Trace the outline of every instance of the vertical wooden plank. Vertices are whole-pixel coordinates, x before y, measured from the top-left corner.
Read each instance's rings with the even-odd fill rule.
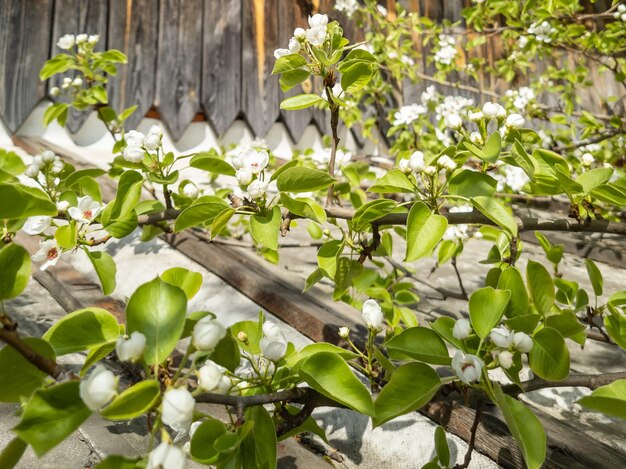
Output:
[[[241,70],[242,24],[241,20],[242,10],[241,0],[205,0],[202,50],[203,54],[202,73],[202,104],[206,116],[213,126],[217,135],[221,136],[237,117],[241,108]]]
[[[0,116],[10,132],[15,132],[23,123],[45,94],[45,85],[38,79],[38,73],[47,58],[50,45],[50,36],[52,0],[3,0],[0,19]]]
[[[101,51],[106,48],[107,34],[108,0],[92,0],[88,1],[74,0],[55,0],[54,5],[53,31],[51,49],[51,57],[62,51],[56,45],[57,39],[66,34],[98,34],[101,38],[95,49]],[[81,111],[71,110],[68,116],[66,127],[72,132],[77,132],[84,123],[88,116],[90,111]],[[60,86],[63,77],[55,77],[49,81],[49,86]],[[74,77],[76,72],[67,72],[64,76]]]
[[[118,72],[116,76],[110,77],[107,87],[110,105],[118,112],[133,105],[138,105],[137,109],[125,123],[125,129],[129,130],[137,127],[141,120],[153,105],[156,84],[155,80],[158,38],[158,20],[159,14],[158,1],[150,0],[110,0],[109,15],[109,34],[108,47],[120,50],[128,56],[128,63],[124,65],[118,65]]]
[[[278,27],[279,47],[287,48],[289,40],[293,35],[294,29],[297,27],[308,28],[307,15],[307,9],[301,4],[296,3],[292,0],[279,0],[279,8]],[[311,108],[294,111],[280,110],[281,118],[285,125],[293,141],[297,143],[300,139],[305,129],[312,119],[312,112]],[[308,79],[303,85],[299,85],[290,90],[286,93],[279,91],[280,100],[287,97],[312,91],[312,82]],[[278,76],[272,76],[271,80],[278,80]]]
[[[242,0],[242,111],[255,136],[264,137],[279,115],[279,81],[270,75],[275,59],[273,55],[275,49],[279,46],[278,37],[278,0]]]
[[[202,65],[202,32],[203,4],[202,0],[161,0],[160,7],[157,76],[156,81],[156,106],[173,139],[178,140],[192,121],[200,106],[200,80]]]

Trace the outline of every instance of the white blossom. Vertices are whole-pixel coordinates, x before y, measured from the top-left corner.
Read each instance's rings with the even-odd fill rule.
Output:
[[[452,335],[459,340],[463,340],[470,336],[471,330],[471,325],[469,320],[465,318],[457,319],[452,331]]]
[[[426,166],[425,164],[423,152],[419,151],[414,151],[411,155],[409,159],[409,166],[412,171],[418,173],[424,170]]]
[[[421,116],[427,113],[427,109],[425,106],[417,104],[413,104],[411,105],[403,106],[396,111],[393,116],[393,120],[392,124],[395,126],[400,125],[409,125],[415,121]]]
[[[285,354],[287,347],[287,341],[280,327],[272,322],[267,321],[263,324],[262,328],[264,336],[260,341],[260,348],[263,355],[268,359],[274,362],[280,360]]]
[[[344,326],[339,328],[338,333],[339,337],[346,339],[348,338],[350,333],[350,329],[348,327]]]
[[[582,165],[586,167],[590,167],[594,162],[595,160],[593,156],[590,153],[586,152],[588,153],[584,153],[581,157],[581,161]]]
[[[75,43],[77,44],[81,44],[87,41],[88,39],[88,35],[83,33],[81,34],[76,35],[75,39]]]
[[[39,175],[40,170],[39,166],[35,165],[30,165],[26,170],[24,174],[29,177],[31,178],[35,178]]]
[[[503,369],[508,369],[512,366],[513,362],[513,355],[510,351],[506,350],[499,352],[497,356],[498,362]]]
[[[50,150],[45,150],[41,152],[41,157],[43,162],[46,163],[52,163],[55,159],[56,156],[54,152]]]
[[[514,113],[507,116],[505,123],[507,127],[515,129],[520,128],[524,125],[525,121],[524,117],[519,114]]]
[[[398,167],[402,172],[407,173],[407,174],[411,172],[411,168],[409,166],[409,159],[403,158],[398,162]]]
[[[59,96],[61,91],[60,88],[55,86],[51,88],[49,94],[53,97]]]
[[[455,130],[460,129],[462,125],[462,121],[461,117],[455,114],[451,114],[444,116],[444,125],[450,129]]]
[[[431,85],[427,87],[425,91],[421,93],[420,98],[421,103],[425,106],[427,106],[429,102],[435,101],[439,98],[439,94],[436,90],[434,85]]]
[[[142,333],[138,331],[133,331],[129,338],[119,337],[116,344],[116,354],[121,361],[129,361],[134,362],[141,359],[146,346],[146,336]]]
[[[238,182],[241,186],[245,186],[249,184],[252,180],[253,176],[252,172],[249,169],[245,168],[241,168],[236,171],[236,172],[235,176]]]
[[[513,335],[510,331],[503,327],[499,327],[493,329],[490,333],[490,337],[493,343],[497,346],[503,348],[508,348],[513,341]]]
[[[424,168],[423,172],[426,174],[430,176],[433,176],[437,174],[437,168],[434,166],[431,165]]]
[[[453,36],[443,34],[439,34],[439,49],[434,56],[434,60],[439,63],[446,65],[451,65],[457,53],[456,45],[456,41]]]
[[[455,162],[447,155],[443,155],[437,160],[437,165],[442,168],[449,172],[454,170],[457,166],[456,162]]]
[[[62,212],[66,212],[70,205],[69,201],[65,200],[60,200],[56,205],[57,210],[62,213]]]
[[[140,163],[144,158],[146,154],[144,149],[139,146],[129,145],[124,149],[123,154],[124,159],[130,162],[135,163]]]
[[[68,209],[68,213],[71,218],[79,222],[87,224],[91,223],[96,218],[103,208],[101,204],[96,201],[90,196],[79,197],[77,207],[71,207]]]
[[[261,179],[257,179],[248,184],[247,190],[249,197],[253,199],[257,199],[261,197],[266,193],[268,186],[268,182],[260,180]]]
[[[61,249],[57,243],[55,239],[48,239],[50,240],[40,241],[39,250],[31,257],[34,262],[39,262],[46,261],[40,266],[40,270],[45,270],[49,267],[55,265],[60,257]]]
[[[24,232],[30,235],[37,235],[45,231],[49,227],[51,226],[52,221],[52,217],[48,216],[32,216],[27,219],[22,228]]]
[[[89,35],[88,40],[87,42],[91,45],[95,45],[99,40],[99,35]]]
[[[552,27],[548,21],[544,21],[540,23],[534,23],[530,26],[528,30],[528,34],[535,36],[536,40],[546,43],[552,43],[552,34],[556,33],[556,29]]]
[[[168,443],[164,441],[157,448],[150,452],[146,469],[184,469],[186,462],[186,456],[183,450],[177,446]]]
[[[299,39],[304,39],[306,36],[306,32],[303,28],[297,27],[299,28],[295,28],[293,35],[295,37]]]
[[[198,384],[201,389],[205,391],[221,394],[226,394],[231,386],[231,382],[225,375],[225,368],[208,359],[201,368],[197,370]]]
[[[524,47],[528,44],[529,40],[528,36],[524,35],[523,35],[518,38],[518,47],[521,49],[526,48]]]
[[[197,187],[194,183],[189,182],[183,187],[182,191],[184,195],[192,199],[196,199],[199,195],[199,191]]]
[[[375,331],[380,331],[383,327],[385,319],[381,308],[379,304],[373,299],[367,299],[363,304],[362,309],[362,313],[365,324],[371,329]]]
[[[483,117],[483,113],[480,111],[476,111],[478,112],[470,112],[469,111],[468,116],[471,121],[476,122],[482,119]]]
[[[160,145],[161,141],[161,135],[160,135],[153,133],[148,133],[145,137],[143,144],[146,149],[152,151],[156,150]]]
[[[163,423],[167,425],[177,432],[187,432],[192,422],[195,405],[195,400],[189,391],[185,388],[170,389],[164,393],[162,405],[162,412],[161,414]]]
[[[145,136],[143,133],[135,130],[131,130],[124,135],[124,139],[128,146],[133,146],[140,147],[144,144]]]
[[[513,336],[512,342],[514,347],[520,352],[527,353],[531,351],[533,347],[533,342],[531,337],[525,333],[521,332],[516,332]]]
[[[460,380],[468,384],[475,381],[479,381],[484,364],[476,355],[466,354],[459,350],[456,353],[452,359],[451,365]]]
[[[475,144],[478,145],[482,145],[484,142],[481,134],[477,131],[473,131],[470,135],[470,141]]]
[[[97,411],[110,401],[117,393],[117,380],[112,372],[106,369],[104,365],[98,364],[88,378],[81,380],[79,387],[79,394],[81,399],[90,410]]]
[[[50,171],[54,174],[58,174],[62,172],[65,166],[63,162],[59,157],[55,157],[55,159],[52,164]]]
[[[226,336],[226,329],[218,320],[214,319],[210,316],[205,316],[195,324],[192,334],[192,343],[198,350],[207,351],[211,351],[215,349],[220,340]]]
[[[263,150],[257,150],[253,148],[248,148],[240,155],[240,159],[242,164],[242,167],[247,169],[254,174],[259,174],[267,165],[269,161],[269,155],[267,151]]]
[[[77,77],[72,81],[72,85],[76,87],[78,87],[82,86],[83,82],[82,78],[78,77]]]
[[[67,34],[63,36],[58,40],[57,45],[60,49],[67,50],[71,49],[74,46],[75,42],[75,36],[72,34]]]
[[[486,102],[483,106],[482,111],[483,115],[488,119],[492,119],[502,117],[506,114],[506,110],[498,103]]]

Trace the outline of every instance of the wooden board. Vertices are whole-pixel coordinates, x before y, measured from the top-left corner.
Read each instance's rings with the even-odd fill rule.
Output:
[[[242,111],[254,135],[260,137],[264,137],[279,116],[279,88],[278,79],[270,75],[275,61],[274,50],[279,47],[278,32],[278,0],[242,0]]]
[[[206,0],[204,4],[204,22],[202,46],[202,84],[201,99],[205,115],[214,128],[217,135],[223,135],[239,114],[241,107],[241,59],[242,25],[241,21],[242,9],[242,0]]]
[[[39,102],[45,95],[45,85],[38,79],[38,72],[48,57],[52,16],[52,0],[5,0],[1,3],[0,26],[0,120],[4,122],[11,133],[16,132]]]
[[[137,109],[125,123],[125,130],[135,129],[152,106],[155,96],[158,35],[158,12],[155,7],[155,2],[151,0],[111,0],[109,14],[108,37],[108,47],[120,50],[128,56],[128,64],[118,66],[118,74],[114,77],[110,77],[107,87],[110,105],[119,113],[124,109],[133,105],[138,105]]]
[[[101,37],[94,50],[101,51],[107,49],[107,34],[108,0],[92,0],[88,1],[74,0],[55,0],[54,5],[54,16],[52,34],[52,43],[50,47],[50,58],[63,51],[55,45],[59,38],[66,34],[97,34]],[[70,132],[75,133],[81,128],[89,115],[90,111],[78,111],[72,108],[68,115],[66,126]],[[60,87],[64,76],[73,77],[82,75],[72,71],[57,76],[48,81],[49,89],[54,86]],[[70,102],[66,99],[60,99],[65,102]]]
[[[178,141],[200,108],[200,76],[199,72],[202,59],[202,50],[200,46],[202,39],[203,0],[161,0],[160,6],[158,53],[156,88],[156,107],[172,138]]]

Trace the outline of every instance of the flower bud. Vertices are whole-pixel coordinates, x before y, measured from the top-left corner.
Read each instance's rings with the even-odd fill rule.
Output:
[[[33,157],[32,164],[40,168],[45,164],[41,155],[36,155]]]
[[[293,36],[299,39],[301,39],[305,38],[306,34],[306,31],[302,28],[299,27],[294,30]]]
[[[208,359],[203,366],[197,370],[198,384],[201,389],[205,391],[221,394],[227,393],[231,386],[230,380],[225,375],[225,368]]]
[[[483,117],[483,113],[480,111],[476,111],[478,112],[469,112],[468,116],[471,121],[476,122],[482,119]]]
[[[437,174],[437,170],[436,167],[432,166],[425,167],[423,172],[428,175],[431,176],[433,176]]]
[[[210,351],[214,350],[220,340],[226,336],[226,329],[219,321],[208,316],[206,316],[197,322],[194,327],[192,335],[192,343],[198,350],[205,351]]]
[[[513,355],[510,351],[506,350],[500,352],[497,356],[498,362],[503,369],[508,369],[512,366],[513,362]]]
[[[581,161],[582,165],[586,167],[590,167],[592,165],[595,160],[593,156],[589,153],[584,153],[581,157]]]
[[[515,114],[510,114],[506,119],[505,123],[507,127],[515,129],[520,128],[524,125],[525,121],[524,117],[519,114],[513,113]]]
[[[99,40],[99,35],[89,35],[88,40],[87,42],[91,45],[95,45]]]
[[[141,359],[146,346],[146,336],[142,333],[138,331],[134,331],[127,340],[123,337],[119,337],[116,346],[116,354],[121,361],[126,361],[135,362]]]
[[[461,128],[462,124],[462,120],[459,115],[453,114],[449,114],[444,117],[444,123],[446,127],[453,130],[457,130]]]
[[[252,176],[253,178],[252,172],[245,168],[241,168],[236,171],[236,172],[235,176],[238,182],[241,186],[247,186],[252,180]]]
[[[245,343],[248,341],[248,337],[246,333],[243,331],[239,331],[237,335],[237,339],[242,342]]]
[[[341,338],[346,339],[349,337],[350,330],[349,328],[344,326],[345,327],[340,327],[338,331],[338,334]]]
[[[264,336],[260,341],[260,346],[262,354],[268,359],[274,362],[279,361],[285,354],[287,347],[287,341],[281,329],[278,325],[266,320],[263,325],[262,328]]]
[[[449,172],[455,170],[457,165],[448,155],[443,155],[437,160],[437,165],[442,168]]]
[[[503,327],[499,327],[493,329],[490,333],[490,337],[493,343],[497,346],[503,348],[508,348],[511,344],[513,340],[513,337],[510,331]]]
[[[192,422],[195,405],[195,400],[189,391],[185,388],[178,388],[166,391],[163,398],[162,407],[162,421],[176,431],[183,432],[187,432]]]
[[[75,42],[75,36],[72,34],[67,34],[63,36],[58,40],[57,45],[60,49],[67,50],[71,49],[74,46]]]
[[[77,44],[81,44],[87,41],[88,39],[88,35],[83,33],[84,34],[80,34],[76,35],[75,39],[75,43]]]
[[[471,331],[471,325],[468,319],[463,318],[456,321],[452,331],[454,337],[459,340],[464,340],[470,335]]]
[[[39,166],[35,165],[32,165],[28,167],[25,172],[25,175],[31,178],[36,178],[38,175],[40,171],[40,170]]]
[[[402,158],[398,163],[398,168],[404,173],[408,174],[411,172],[411,168],[409,166],[409,159]]]
[[[484,143],[481,135],[480,132],[474,131],[470,133],[470,141],[476,145],[481,145]]]
[[[65,200],[60,200],[62,201],[57,202],[56,206],[58,211],[62,213],[67,211],[70,205],[69,201]]]
[[[163,441],[159,446],[150,453],[148,459],[146,469],[184,469],[186,462],[186,455],[182,449]]]
[[[372,299],[368,299],[363,303],[362,312],[363,318],[365,323],[371,330],[378,331],[382,330],[384,322],[384,316],[381,309],[380,305],[376,301]]]
[[[117,380],[112,372],[108,370],[100,363],[89,376],[89,377],[81,381],[79,387],[79,395],[87,407],[93,411],[97,411],[110,401],[117,393]]]
[[[135,130],[131,130],[124,135],[124,139],[128,146],[133,146],[140,147],[143,145],[145,138],[144,134]]]
[[[425,168],[424,154],[420,151],[414,151],[411,155],[409,159],[409,166],[412,171],[418,173],[422,172]]]
[[[192,199],[196,199],[198,197],[199,191],[196,185],[192,183],[189,183],[184,186],[182,191],[184,195]]]
[[[55,158],[55,160],[52,164],[50,171],[54,174],[58,174],[62,172],[64,168],[64,163],[60,160],[56,160]]]
[[[513,336],[512,342],[514,347],[520,352],[527,353],[531,351],[533,347],[533,342],[532,338],[528,335],[522,332],[516,332]]]
[[[482,111],[483,115],[488,119],[493,119],[498,117],[499,113],[499,104],[490,102],[486,102],[483,106]]]
[[[50,163],[54,161],[55,159],[55,153],[50,150],[45,150],[41,152],[41,157],[44,163]]]
[[[144,160],[145,154],[145,150],[138,146],[128,146],[123,150],[123,155],[124,159],[130,162],[135,163],[139,163]]]
[[[77,77],[72,81],[72,85],[76,87],[78,87],[82,86],[83,82],[82,78],[78,77]]]
[[[267,182],[256,179],[250,183],[247,189],[249,196],[253,199],[257,199],[263,196],[266,192],[268,186]]]
[[[147,134],[144,140],[144,145],[146,149],[151,151],[155,150],[160,146],[161,140],[161,136],[156,134],[150,133],[148,134]]]
[[[50,96],[55,97],[59,95],[61,91],[60,88],[55,86],[56,87],[52,87],[49,92]]]

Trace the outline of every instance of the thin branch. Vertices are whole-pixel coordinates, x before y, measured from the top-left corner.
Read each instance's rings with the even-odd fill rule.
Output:
[[[292,388],[292,389],[263,394],[247,396],[236,396],[211,393],[202,393],[195,397],[197,402],[217,404],[225,405],[244,409],[248,407],[287,401],[308,405],[337,407],[344,407],[343,405],[323,395],[311,388]]]
[[[456,464],[453,469],[464,469],[468,468],[472,458],[472,454],[474,450],[477,431],[479,425],[484,404],[482,400],[480,400],[476,407],[473,424],[470,430],[470,438],[468,443],[468,447],[465,455],[463,464]]]
[[[578,148],[603,141],[611,138],[624,132],[624,131],[621,127],[616,129],[611,129],[591,138],[585,139],[579,142],[568,145],[557,146],[553,146],[550,150],[557,152],[561,152],[574,150]]]
[[[460,289],[463,296],[462,300],[463,299],[467,300],[469,298],[463,284],[462,278],[458,269],[457,264],[457,260],[456,256],[452,256],[451,263],[453,267],[456,274]]]
[[[571,375],[565,379],[560,381],[548,381],[538,377],[521,383],[521,387],[515,384],[511,384],[503,386],[503,391],[508,394],[514,396],[524,393],[546,388],[569,387],[585,387],[594,390],[599,387],[607,385],[617,380],[626,379],[626,372],[616,372],[618,373],[600,374],[589,374]]]

